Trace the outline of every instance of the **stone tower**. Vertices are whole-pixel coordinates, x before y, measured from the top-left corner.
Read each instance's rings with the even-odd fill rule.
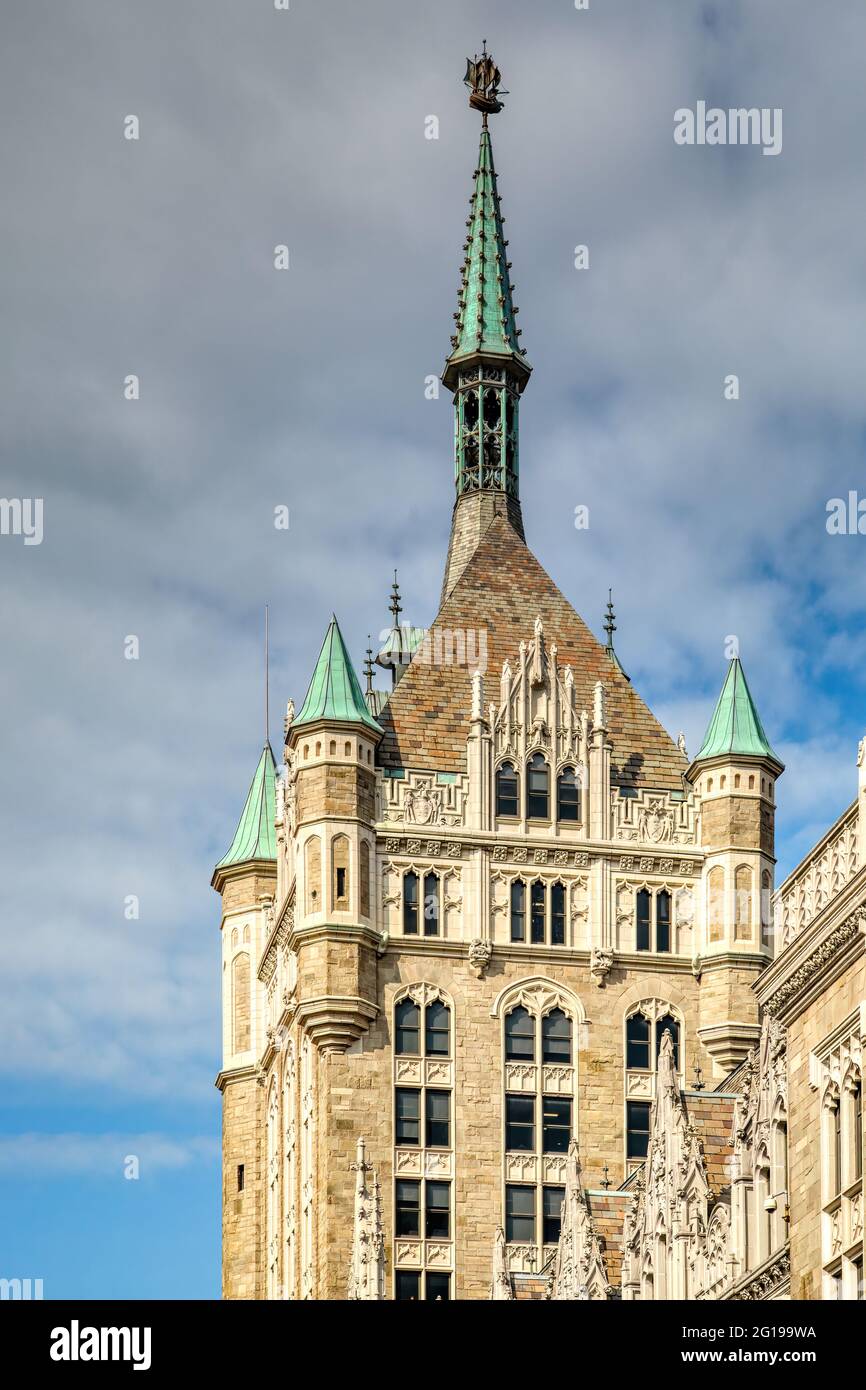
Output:
[[[770,903],[773,889],[775,781],[784,769],[768,742],[738,657],[733,658],[700,751],[686,774],[698,796],[700,842],[705,855],[701,878],[704,930],[699,948],[702,972],[701,1041],[724,1071],[736,1065],[757,1041],[759,1033],[752,986],[771,956]]]
[[[488,1298],[496,1254],[496,1286],[536,1280],[554,1265],[565,1203],[571,1236],[570,1268],[606,1192],[643,1166],[661,1074],[685,1084],[696,1066],[719,1083],[756,1033],[757,1009],[750,986],[766,955],[754,914],[764,873],[772,870],[772,782],[781,768],[768,746],[747,744],[740,665],[693,766],[643,701],[614,653],[612,609],[606,646],[596,638],[526,544],[520,508],[519,410],[531,371],[520,341],[487,118],[501,108],[498,71],[487,52],[469,62],[470,105],[484,113],[451,352],[442,376],[454,402],[455,503],[439,608],[427,629],[401,628],[395,584],[392,633],[376,661],[391,671],[392,689],[363,694],[336,619],[332,619],[298,715],[288,703],[283,773],[273,789],[276,865],[241,846],[214,875],[221,892],[243,869],[246,921],[224,919],[223,934],[250,925],[252,1051],[227,1055],[221,1086],[245,1102],[226,1129],[225,1286],[230,1296],[323,1299],[382,1296],[399,1299]],[[741,908],[721,925],[704,911],[715,868],[745,889],[742,868],[751,870],[751,937],[744,936]],[[235,1208],[237,1169],[241,1162],[255,1166],[249,1207]],[[240,1157],[248,1126],[254,1127],[253,1158]]]
[[[258,963],[268,940],[277,881],[275,825],[275,765],[269,742],[263,749],[232,844],[215,869],[211,884],[221,896],[223,1063],[217,1082],[223,1098],[222,1191],[223,1231],[223,1296],[227,1298],[263,1298],[262,1197],[264,1186],[262,1140],[264,1111],[261,1089],[257,1082],[257,1066],[265,1041],[263,995],[257,979]]]

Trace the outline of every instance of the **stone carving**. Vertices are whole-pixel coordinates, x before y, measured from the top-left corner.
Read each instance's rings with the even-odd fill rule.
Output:
[[[348,1287],[348,1300],[385,1300],[385,1261],[381,1198],[379,1183],[372,1166],[365,1161],[365,1146],[363,1138],[358,1138],[356,1160],[350,1167],[356,1174],[356,1185],[352,1249]],[[373,1177],[372,1185],[369,1180],[371,1173]]]
[[[662,793],[642,788],[633,795],[624,796],[614,789],[611,800],[613,838],[641,844],[664,845],[696,843],[695,804],[693,793],[680,801],[674,801],[670,793]]]
[[[611,1293],[602,1257],[600,1244],[582,1183],[577,1139],[572,1138],[568,1149],[565,1178],[565,1198],[562,1208],[561,1229],[554,1266],[551,1297],[555,1300],[608,1300]]]
[[[856,802],[841,823],[832,838],[818,846],[776,896],[774,904],[774,923],[783,947],[789,945],[851,880],[859,870],[858,829],[859,806]]]
[[[443,782],[440,786],[435,781],[435,774],[427,772],[409,772],[405,778],[380,778],[378,792],[380,817],[384,822],[402,824],[408,827],[431,827],[452,828],[464,825],[468,778],[464,775],[456,776],[454,781]]]
[[[546,650],[542,620],[536,617],[531,641],[521,641],[515,663],[504,661],[499,686],[499,704],[489,709],[495,761],[507,757],[522,765],[532,750],[542,749],[556,766],[565,763],[587,765],[586,735],[575,707],[574,679],[570,668],[561,669],[558,664],[556,645]]]
[[[514,1296],[511,1279],[508,1269],[505,1235],[503,1227],[497,1227],[494,1240],[493,1273],[490,1299],[494,1301],[513,1300]]]
[[[857,934],[863,930],[866,923],[866,906],[861,905],[833,931],[829,935],[803,964],[766,1002],[764,1011],[775,1016],[815,977],[838,952],[844,949]]]
[[[470,943],[468,953],[470,967],[477,978],[481,978],[489,963],[493,953],[493,948],[490,941],[480,938],[475,938]]]
[[[591,952],[590,965],[590,976],[599,988],[604,988],[606,979],[613,966],[614,954],[611,950],[593,947]]]
[[[743,1286],[732,1296],[732,1300],[753,1301],[762,1301],[767,1299],[778,1290],[787,1284],[790,1279],[790,1256],[788,1250],[783,1250],[773,1262],[751,1281]]]

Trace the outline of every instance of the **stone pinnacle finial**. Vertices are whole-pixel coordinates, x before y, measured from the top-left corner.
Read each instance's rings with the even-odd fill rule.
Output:
[[[606,611],[606,618],[603,626],[607,636],[607,649],[613,652],[613,634],[616,630],[615,616],[614,607],[612,601],[612,589],[609,588],[609,596]]]
[[[390,611],[393,617],[395,629],[399,627],[399,615],[402,610],[402,606],[400,602],[400,594],[396,567],[394,573],[394,580],[391,593]]]
[[[366,684],[365,693],[367,697],[371,696],[373,692],[373,651],[371,645],[371,637],[368,633],[368,643],[363,670],[365,676]]]

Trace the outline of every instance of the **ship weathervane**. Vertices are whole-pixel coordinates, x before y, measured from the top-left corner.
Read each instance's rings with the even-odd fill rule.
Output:
[[[508,93],[500,88],[501,74],[492,57],[487,52],[485,39],[482,54],[467,59],[467,65],[464,83],[470,89],[469,102],[471,107],[482,112],[485,126],[489,115],[501,111],[503,104],[499,97]]]

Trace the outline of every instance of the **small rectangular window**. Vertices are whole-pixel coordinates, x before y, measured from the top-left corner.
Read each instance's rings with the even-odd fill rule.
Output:
[[[420,1301],[420,1273],[413,1271],[396,1270],[396,1301]]]
[[[542,1096],[543,1127],[543,1142],[542,1146],[544,1154],[566,1153],[571,1136],[572,1122],[572,1101],[568,1098],[562,1097]]]
[[[543,1225],[543,1244],[556,1244],[559,1240],[561,1229],[561,1208],[565,1198],[565,1189],[561,1187],[544,1187],[542,1195]]]
[[[245,1185],[245,1165],[241,1164],[237,1166],[237,1190],[239,1193],[244,1191]]]
[[[336,869],[336,895],[337,899],[346,899],[346,870],[343,866]]]
[[[450,1275],[444,1273],[428,1271],[425,1276],[425,1301],[450,1301]]]
[[[425,1234],[428,1239],[448,1239],[450,1235],[450,1184],[446,1182],[428,1181],[426,1183],[426,1203]]]
[[[531,884],[530,897],[530,914],[531,942],[535,944],[543,944],[545,940],[545,888],[543,882],[537,881]]]
[[[530,1096],[506,1094],[506,1149],[512,1152],[533,1151],[535,1147],[534,1130],[534,1120],[535,1098]]]
[[[397,1181],[396,1186],[395,1200],[396,1210],[396,1232],[397,1236],[420,1237],[420,1181]]]
[[[445,1148],[450,1147],[450,1092],[444,1091],[426,1090],[426,1146]]]
[[[647,1155],[649,1135],[650,1117],[650,1103],[644,1102],[628,1101],[627,1106],[627,1155],[629,1159],[644,1159]]]
[[[395,1098],[396,1142],[398,1146],[420,1146],[420,1091],[406,1088],[397,1088]]]
[[[506,1242],[535,1243],[535,1188],[527,1186],[506,1185]]]

